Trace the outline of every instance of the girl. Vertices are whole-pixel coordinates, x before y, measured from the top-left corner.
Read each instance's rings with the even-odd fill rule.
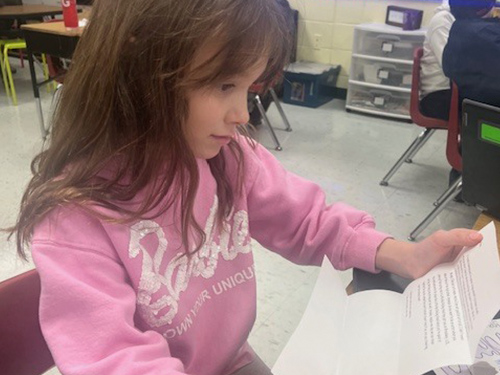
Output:
[[[282,68],[287,58],[289,27],[286,11],[276,0],[98,0],[78,47],[54,118],[51,145],[33,161],[34,175],[22,200],[21,210],[15,229],[19,251],[29,244],[42,281],[40,312],[41,328],[61,372],[66,375],[130,375],[191,374],[195,375],[270,374],[246,342],[256,315],[255,281],[250,237],[296,263],[317,265],[326,254],[338,269],[356,267],[375,272],[381,268],[408,277],[419,277],[437,264],[452,259],[463,245],[475,245],[481,236],[465,229],[437,233],[419,244],[402,243],[376,231],[369,215],[340,203],[326,207],[322,191],[315,185],[285,171],[268,151],[236,133],[238,128],[248,122],[247,90],[254,81],[268,83]]]

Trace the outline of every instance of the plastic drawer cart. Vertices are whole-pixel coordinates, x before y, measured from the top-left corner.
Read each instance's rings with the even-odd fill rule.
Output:
[[[406,120],[410,120],[409,110],[412,75],[413,55],[415,48],[422,47],[425,36],[426,30],[422,29],[411,31],[404,31],[400,28],[383,24],[362,24],[355,27],[354,34],[353,50],[346,105],[346,109],[369,114],[389,117]]]

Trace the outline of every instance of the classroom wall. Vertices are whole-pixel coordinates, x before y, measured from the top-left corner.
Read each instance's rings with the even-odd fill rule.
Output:
[[[408,0],[297,0],[289,0],[291,6],[299,12],[298,48],[297,53],[297,59],[334,64],[340,64],[342,68],[337,84],[338,87],[347,88],[348,77],[351,58],[354,26],[361,23],[385,23],[386,10],[388,5],[395,5],[424,10],[424,16],[422,26],[426,26],[439,3]],[[320,35],[319,39],[314,35]]]
[[[23,0],[23,4],[38,4],[51,5],[60,6],[61,4],[61,0]]]
[[[384,23],[387,5],[396,5],[424,10],[423,26],[427,25],[439,3],[426,1],[408,0],[288,0],[291,6],[299,11],[299,23],[297,59],[333,64],[340,64],[342,68],[337,84],[338,87],[347,88],[348,76],[351,58],[354,26],[358,24],[371,22]],[[60,5],[60,0],[22,0],[26,4]],[[320,39],[314,36],[321,35]]]

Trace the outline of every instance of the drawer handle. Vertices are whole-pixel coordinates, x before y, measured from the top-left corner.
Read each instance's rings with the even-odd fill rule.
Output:
[[[369,90],[370,95],[375,98],[376,97],[383,97],[388,99],[392,98],[392,94],[389,92],[384,90],[374,89],[373,90]]]
[[[396,65],[385,63],[380,63],[379,65],[381,69],[391,70],[394,71],[398,71],[398,67]]]
[[[380,34],[382,35],[377,35],[376,38],[377,39],[385,41],[390,41],[397,42],[401,41],[401,38],[397,36],[393,35],[388,35]]]

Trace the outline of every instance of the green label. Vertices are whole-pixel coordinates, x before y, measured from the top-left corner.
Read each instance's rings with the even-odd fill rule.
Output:
[[[500,145],[500,128],[490,125],[486,123],[482,123],[481,126],[481,139],[495,144]]]

